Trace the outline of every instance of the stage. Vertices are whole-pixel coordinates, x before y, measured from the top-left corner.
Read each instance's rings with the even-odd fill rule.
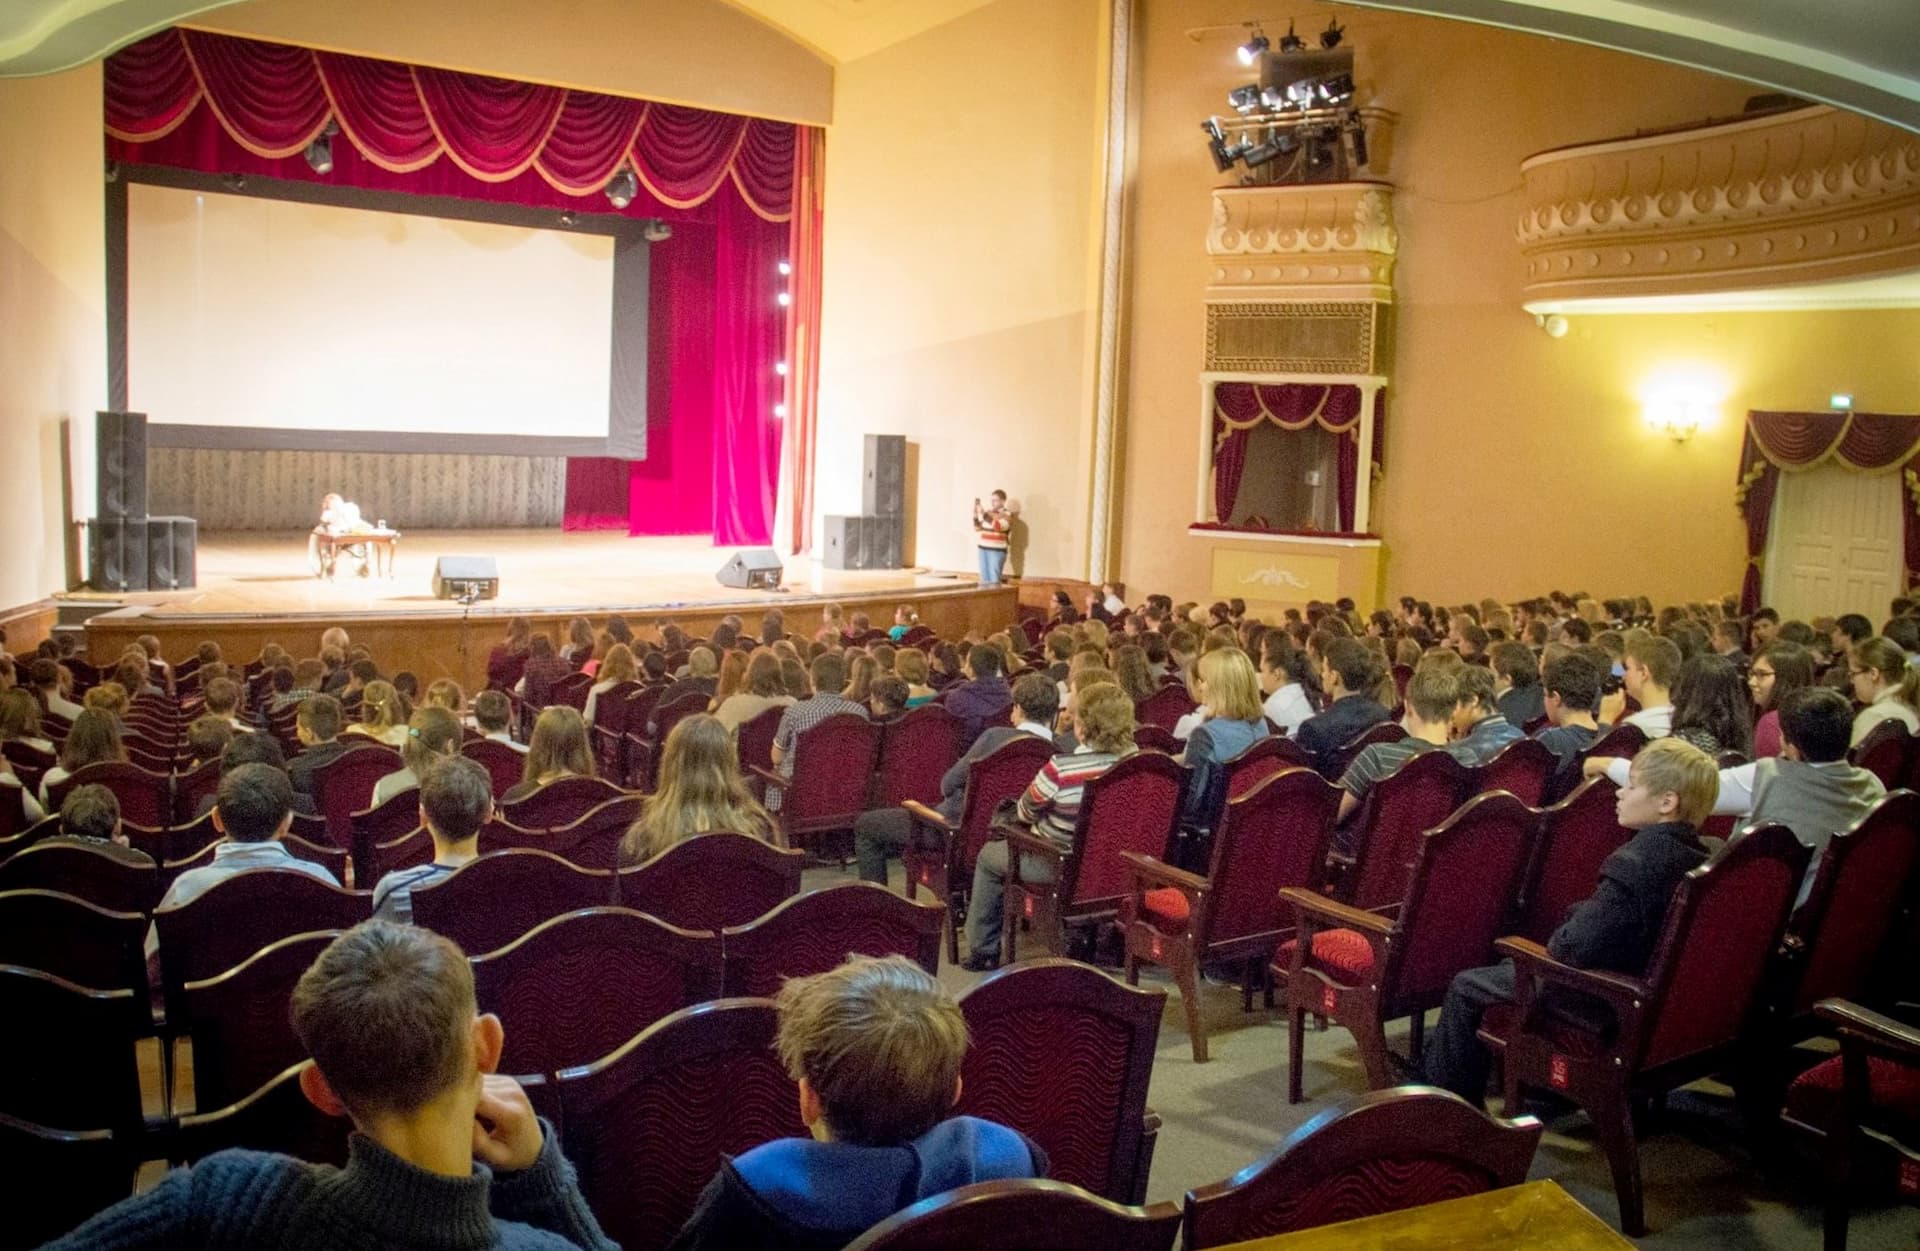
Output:
[[[609,613],[624,614],[640,637],[653,637],[655,621],[669,620],[703,634],[728,613],[739,613],[751,632],[769,606],[784,610],[789,632],[811,636],[822,605],[835,602],[868,614],[876,626],[890,625],[895,604],[911,603],[926,623],[947,636],[1003,628],[1018,615],[1012,587],[980,588],[972,572],[827,570],[806,557],[786,557],[781,592],[739,590],[719,585],[714,574],[736,549],[713,547],[707,537],[630,537],[613,532],[469,530],[402,532],[392,579],[356,577],[352,560],[342,557],[336,581],[317,580],[308,569],[306,533],[204,533],[199,538],[197,588],[182,591],[111,594],[83,591],[58,597],[71,610],[95,602],[107,610],[87,619],[88,650],[96,662],[109,659],[140,634],[155,634],[169,659],[184,658],[203,637],[221,641],[231,660],[250,660],[265,641],[278,641],[297,657],[315,653],[321,629],[338,624],[374,650],[383,670],[411,669],[425,681],[452,675],[473,691],[483,681],[485,657],[511,615],[526,614],[562,642],[567,619],[582,614],[600,624]],[[432,573],[440,556],[493,556],[500,573],[500,597],[467,607],[432,596]]]

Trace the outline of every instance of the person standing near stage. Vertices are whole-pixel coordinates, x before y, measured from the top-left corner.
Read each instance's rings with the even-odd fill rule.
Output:
[[[994,490],[991,495],[988,507],[984,508],[977,497],[973,505],[973,525],[976,532],[979,557],[979,581],[982,586],[1000,585],[1008,550],[1008,537],[1011,525],[1011,515],[1006,506],[1007,497],[1003,490]]]

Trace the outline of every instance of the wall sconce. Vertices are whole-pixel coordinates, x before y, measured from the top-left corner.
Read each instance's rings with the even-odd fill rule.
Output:
[[[1712,405],[1698,398],[1670,395],[1651,399],[1645,404],[1644,419],[1649,429],[1666,435],[1677,442],[1686,442],[1714,415]]]

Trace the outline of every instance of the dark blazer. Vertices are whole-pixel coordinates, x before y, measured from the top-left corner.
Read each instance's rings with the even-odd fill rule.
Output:
[[[287,772],[293,788],[297,793],[310,796],[314,794],[313,774],[318,769],[336,759],[348,749],[349,744],[336,739],[309,747],[291,759],[287,765]]]
[[[942,798],[938,806],[939,813],[951,822],[960,820],[968,771],[973,763],[985,757],[1000,746],[1023,733],[1012,725],[987,727],[973,744],[944,774],[941,783]],[[1072,751],[1070,746],[1062,746],[1056,734],[1053,745],[1058,753]]]
[[[1496,698],[1496,705],[1501,714],[1516,728],[1523,730],[1528,724],[1545,716],[1544,688],[1538,683],[1525,687],[1514,687]]]
[[[1662,930],[1673,893],[1686,874],[1704,862],[1708,852],[1694,828],[1677,822],[1643,828],[1602,863],[1598,887],[1590,897],[1576,905],[1548,940],[1548,952],[1556,959],[1576,967],[1613,971],[1635,976],[1644,974]]]
[[[1303,721],[1294,737],[1295,741],[1315,759],[1317,765],[1324,766],[1333,753],[1353,738],[1373,726],[1389,719],[1389,710],[1365,694],[1349,694],[1336,700],[1324,711]]]

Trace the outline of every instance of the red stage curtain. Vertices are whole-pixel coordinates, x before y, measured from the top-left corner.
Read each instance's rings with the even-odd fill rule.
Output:
[[[788,362],[785,433],[791,470],[789,497],[790,555],[810,551],[815,487],[814,471],[818,429],[818,389],[823,231],[822,209],[824,136],[817,128],[808,128],[794,145],[792,206],[788,255],[794,268],[789,282],[793,300],[789,312],[784,359]]]
[[[1761,605],[1763,557],[1780,473],[1810,469],[1830,460],[1847,469],[1862,472],[1884,471],[1898,465],[1906,491],[1903,519],[1904,564],[1909,587],[1920,571],[1920,417],[1844,412],[1804,413],[1750,411],[1736,485],[1736,502],[1747,528],[1748,562],[1741,593],[1741,612],[1749,614]]]
[[[1251,428],[1231,430],[1216,445],[1214,451],[1214,490],[1216,519],[1223,523],[1231,521],[1245,467],[1248,446],[1251,436]]]
[[[794,291],[810,291],[818,318],[818,212],[813,247],[795,248],[787,227],[802,167],[817,169],[820,132],[782,123],[176,29],[124,48],[106,62],[104,92],[108,156],[114,160],[587,212],[617,212],[599,193],[623,165],[632,164],[641,186],[624,215],[669,220],[676,236],[654,253],[649,388],[649,455],[647,460],[570,462],[565,525],[570,529],[626,527],[633,534],[714,534],[719,543],[766,543],[772,528],[780,432],[771,411],[782,391],[774,365],[787,350],[774,264],[790,258]],[[330,174],[314,174],[303,152],[331,121],[339,123]],[[789,409],[813,414],[818,371],[790,371]],[[811,510],[812,434],[794,456],[795,494]]]
[[[1359,458],[1359,424],[1363,396],[1359,387],[1346,384],[1258,384],[1247,382],[1220,382],[1214,387],[1214,487],[1216,516],[1222,524],[1230,521],[1245,467],[1247,444],[1252,427],[1268,421],[1286,430],[1300,430],[1312,424],[1339,436],[1337,467],[1337,515],[1341,532],[1350,531],[1355,523]],[[1378,471],[1383,443],[1380,418],[1384,410],[1377,407],[1371,459],[1374,473]]]

